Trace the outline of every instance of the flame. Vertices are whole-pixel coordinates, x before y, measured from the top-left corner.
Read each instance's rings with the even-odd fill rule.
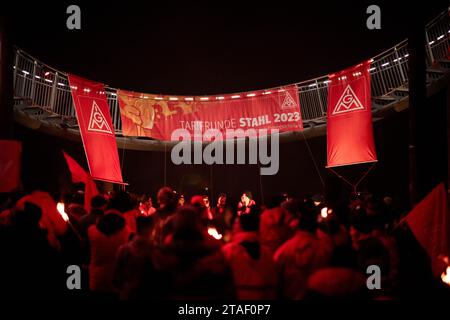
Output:
[[[442,273],[441,278],[444,283],[450,286],[450,266],[447,266],[446,271]]]
[[[222,238],[222,234],[219,234],[215,227],[209,227],[208,230],[208,234],[217,240],[220,240]]]
[[[69,218],[65,211],[65,206],[63,202],[58,202],[57,205],[57,210],[63,219],[63,220],[67,222],[68,220],[69,222]]]
[[[321,209],[321,217],[325,219],[326,217],[327,219],[328,213],[328,209],[329,208],[325,207]]]

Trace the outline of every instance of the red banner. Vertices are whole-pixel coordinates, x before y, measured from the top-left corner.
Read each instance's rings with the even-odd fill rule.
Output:
[[[418,204],[417,204],[407,216],[406,221],[411,230],[418,241],[423,247],[429,255],[432,266],[432,270],[435,276],[439,276],[446,268],[442,266],[439,257],[440,255],[450,257],[450,213],[447,204],[447,191],[444,184],[442,182],[436,187]]]
[[[172,133],[177,129],[187,129],[191,135],[199,131],[203,132],[209,129],[218,129],[224,138],[228,129],[240,129],[244,130],[253,129],[277,129],[281,132],[286,131],[299,131],[303,130],[298,93],[296,85],[272,90],[258,91],[242,94],[232,94],[202,97],[161,96],[148,94],[136,93],[118,90],[118,97],[122,120],[122,133],[126,136],[144,136],[162,140],[171,140]]]
[[[22,151],[21,142],[17,141],[9,140],[0,140],[0,193],[7,192],[12,192],[17,190],[20,186],[20,182],[21,154]]]
[[[68,76],[75,108],[78,121],[90,172],[94,179],[117,183],[122,183],[122,177],[115,136],[114,128],[111,120],[103,84],[90,81],[73,75]]]
[[[93,197],[99,193],[96,185],[90,174],[85,171],[74,159],[64,152],[63,152],[66,162],[71,173],[72,182],[77,183],[84,183],[85,187],[84,196],[84,205],[87,211],[90,212],[91,201],[92,197]]]
[[[377,161],[373,135],[371,107],[371,97],[370,76],[369,72],[370,62],[368,61],[329,76],[328,102],[327,123],[327,161],[328,167],[340,166]]]

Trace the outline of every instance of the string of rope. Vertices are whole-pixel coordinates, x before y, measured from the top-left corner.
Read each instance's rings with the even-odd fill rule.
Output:
[[[263,187],[261,171],[261,165],[259,161],[258,164],[258,169],[259,183],[261,198],[262,204],[265,204],[264,197]]]
[[[375,166],[376,162],[373,162],[371,165],[361,177],[357,182],[358,183],[354,184],[341,175],[332,168],[327,168],[332,172],[339,178],[351,186],[354,192],[356,193],[357,189],[358,186],[373,168]]]
[[[303,131],[301,131],[301,133],[302,135],[308,150],[310,156],[312,160],[316,171],[320,179],[323,188],[325,188],[325,183],[323,178],[320,172],[319,167],[312,152],[312,151]]]
[[[363,180],[374,167],[376,163],[377,162],[373,162],[371,165],[362,177],[360,178],[355,186],[355,191],[356,189]]]

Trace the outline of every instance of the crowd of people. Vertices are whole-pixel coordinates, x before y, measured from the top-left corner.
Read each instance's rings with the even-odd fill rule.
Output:
[[[327,206],[322,196],[293,198],[286,194],[275,196],[265,205],[257,204],[249,191],[243,192],[237,204],[230,203],[227,193],[220,193],[214,206],[207,195],[196,195],[188,199],[168,187],[162,187],[157,194],[155,206],[150,196],[139,196],[123,191],[95,195],[88,203],[84,203],[84,195],[80,192],[69,193],[63,197],[63,209],[48,192],[36,191],[17,199],[10,197],[4,202],[0,216],[0,295],[7,297],[68,297],[108,299],[237,299],[241,300],[346,298],[367,299],[389,299],[416,294],[410,278],[420,274],[413,285],[424,294],[431,293],[435,284],[429,276],[427,259],[407,229],[398,223],[400,216],[394,209],[391,198],[378,199],[370,195],[352,197],[343,205]],[[82,290],[69,290],[66,283],[69,264],[81,267]],[[371,291],[367,284],[368,268],[372,265],[378,266],[381,273],[379,287]]]

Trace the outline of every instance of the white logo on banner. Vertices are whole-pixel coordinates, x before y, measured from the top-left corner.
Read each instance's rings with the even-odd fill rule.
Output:
[[[97,104],[94,99],[92,104],[91,113],[89,121],[88,131],[102,132],[111,134],[113,133],[106,119],[106,118]]]
[[[353,90],[350,85],[347,85],[346,89],[344,91],[338,101],[332,113],[332,115],[340,114],[357,110],[365,109],[364,107]]]
[[[297,107],[297,105],[295,101],[289,93],[287,90],[285,93],[285,97],[283,103],[282,102],[281,109],[283,110],[288,109],[292,109]]]

